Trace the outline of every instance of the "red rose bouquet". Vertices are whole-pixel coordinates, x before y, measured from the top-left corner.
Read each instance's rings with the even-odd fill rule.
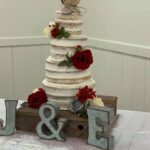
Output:
[[[72,101],[74,102],[71,103],[71,107],[70,110],[80,116],[86,116],[87,114],[87,109],[89,105],[90,107],[90,103],[96,96],[95,91],[91,88],[88,87],[88,86],[84,86],[86,87],[79,89],[79,90],[76,95],[76,99]]]
[[[47,102],[47,96],[44,90],[45,89],[40,88],[35,90],[28,96],[28,105],[30,108],[39,109],[42,104]]]
[[[58,34],[58,27],[57,26],[55,27],[51,30],[51,34],[52,38],[56,38]]]
[[[60,39],[63,38],[69,38],[70,37],[70,33],[67,31],[66,31],[64,27],[60,27],[60,24],[59,23],[51,22],[50,23],[49,28],[51,37],[54,38]]]
[[[81,102],[83,104],[84,104],[90,99],[94,99],[92,98],[96,97],[95,91],[93,91],[93,89],[88,87],[88,86],[83,87],[85,88],[79,89],[79,92],[75,95],[77,96],[77,100]]]
[[[92,54],[90,50],[86,49],[87,50],[79,51],[79,50],[75,52],[75,53],[71,58],[72,62],[74,67],[80,70],[85,70],[90,67],[90,66],[93,62],[93,59]]]
[[[67,53],[66,58],[67,59],[62,61],[57,65],[62,66],[69,66],[67,67],[73,66],[77,69],[80,70],[84,70],[88,69],[93,62],[93,58],[91,50],[87,49],[83,50],[82,46],[78,45],[76,48],[76,50],[73,56],[70,57]]]

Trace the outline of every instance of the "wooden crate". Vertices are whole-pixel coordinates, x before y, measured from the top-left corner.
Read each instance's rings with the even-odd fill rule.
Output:
[[[88,136],[88,118],[84,117],[79,117],[73,113],[69,111],[60,111],[59,116],[63,118],[67,118],[68,120],[68,122],[64,129],[64,131],[67,135],[71,137],[82,138],[87,138]],[[40,120],[40,118],[38,114],[38,110],[33,109],[26,107],[22,107],[18,109],[16,115],[16,129],[19,131],[36,132],[36,127]],[[101,97],[105,105],[105,106],[109,107],[114,108],[115,112],[117,112],[117,97],[109,96],[98,96]]]

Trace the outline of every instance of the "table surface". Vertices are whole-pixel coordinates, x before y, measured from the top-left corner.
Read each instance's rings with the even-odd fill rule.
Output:
[[[112,130],[112,134],[114,135],[115,139],[115,150],[150,150],[150,113],[140,112],[122,110],[118,110],[119,117],[118,118]],[[0,137],[0,150],[101,150],[99,149],[89,145],[87,145],[87,141],[83,140],[84,139],[67,138],[66,142],[59,142],[55,140],[41,140],[36,134],[24,132],[16,132],[13,136]],[[5,108],[4,101],[0,99],[0,118],[5,120]],[[20,105],[21,101],[19,101],[18,106]]]

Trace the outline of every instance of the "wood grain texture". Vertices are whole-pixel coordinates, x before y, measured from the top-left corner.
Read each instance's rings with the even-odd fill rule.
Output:
[[[41,45],[40,48],[40,58],[39,62],[40,60],[40,64],[39,68],[41,68],[40,71],[39,75],[38,73],[39,77],[39,81],[37,82],[42,83],[43,79],[44,81],[45,75],[45,67],[46,59],[49,57],[50,53],[50,46],[48,45]]]
[[[48,50],[46,51],[45,47],[48,48],[47,46],[33,46],[27,47],[24,46],[20,47],[14,47],[13,50],[13,58],[14,62],[13,66],[14,74],[14,87],[15,97],[18,97],[18,99],[27,99],[27,97],[35,88],[43,86],[42,85],[42,80],[45,78],[44,75],[45,70],[44,72],[45,61],[42,60],[44,60]]]
[[[145,100],[143,106],[144,104],[144,111],[149,111],[150,113],[150,59],[148,59],[146,60],[146,64],[145,79]]]
[[[122,82],[121,92],[121,96],[120,105],[122,109],[132,109],[133,101],[132,97],[133,95],[133,73],[134,69],[133,71],[134,67],[133,69],[134,66],[133,61],[134,63],[134,59],[133,57],[124,55],[123,58],[123,67],[122,65],[123,69]]]
[[[134,58],[134,70],[132,83],[133,85],[133,90],[132,95],[133,93],[132,99],[133,103],[132,106],[132,110],[144,111],[145,91],[145,75],[146,67],[145,63],[146,64],[145,60],[138,58]]]
[[[89,135],[87,135],[88,126],[87,122],[88,122],[87,118],[80,118],[78,117],[73,113],[69,111],[60,111],[59,116],[62,118],[67,118],[68,120],[68,122],[64,129],[64,131],[67,135],[71,137],[85,138]],[[40,118],[38,114],[38,110],[36,110],[29,108],[23,108],[23,107],[17,110],[16,126],[16,129],[20,131],[35,132],[37,131],[35,130],[37,125],[40,121]]]
[[[88,118],[84,117],[79,117],[73,113],[69,111],[60,111],[59,116],[61,118],[67,118],[68,120],[68,121],[64,129],[64,131],[68,136],[72,137],[83,138],[87,138],[88,136]],[[38,123],[40,120],[40,118],[38,114],[38,110],[33,109],[26,107],[22,107],[17,110],[16,121],[16,129],[20,131],[20,130],[22,131],[35,132],[36,127]],[[106,106],[110,106],[116,110],[117,102],[117,97],[103,96],[101,96]]]
[[[13,64],[12,53],[12,49],[9,47],[2,47],[4,48],[0,48],[0,85],[1,83],[0,90],[0,97],[3,98],[8,98],[8,99],[13,97]]]
[[[106,95],[117,95],[119,99],[121,99],[122,81],[122,55],[120,54],[114,54],[110,52],[97,49],[95,50],[94,48],[93,52],[94,56],[94,63],[92,67],[92,72],[94,80],[96,80],[96,89],[97,93],[103,94]],[[120,101],[118,101],[118,105],[120,106]]]

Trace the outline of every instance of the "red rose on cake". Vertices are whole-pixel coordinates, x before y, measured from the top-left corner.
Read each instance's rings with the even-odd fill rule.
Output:
[[[51,30],[51,36],[54,38],[56,38],[58,34],[58,28],[56,26],[55,28]]]
[[[76,95],[79,102],[80,101],[82,103],[86,103],[90,98],[90,100],[95,98],[96,96],[95,90],[94,92],[93,89],[88,87],[88,86],[83,87],[85,88],[79,89],[79,91]]]
[[[90,105],[92,101],[96,98],[96,93],[93,89],[92,87],[88,87],[87,85],[84,87],[79,89],[76,95],[76,98],[72,101],[70,106],[70,110],[75,113],[79,116],[87,116],[87,109]]]
[[[82,51],[81,50],[77,50],[73,56],[72,55],[71,60],[72,62],[74,67],[80,70],[85,70],[90,67],[90,66],[93,62],[93,58],[92,54],[90,50],[87,49]]]
[[[70,67],[73,66],[77,69],[80,70],[84,70],[88,69],[93,62],[93,58],[91,50],[87,49],[83,49],[85,48],[80,45],[79,44],[76,48],[76,49],[75,53],[71,56],[70,57],[68,53],[67,52],[66,59],[61,61],[58,65],[59,66],[66,66]]]
[[[47,102],[47,96],[44,90],[45,89],[40,88],[39,89],[35,89],[28,97],[28,105],[30,108],[39,109],[41,105]]]
[[[66,28],[62,26],[61,27],[59,23],[55,22],[50,22],[49,25],[49,29],[51,37],[52,38],[62,39],[63,38],[69,38],[70,37],[70,33],[64,29]],[[46,27],[44,30],[44,34],[45,32],[47,35],[47,31],[48,31]]]
[[[50,22],[49,25],[50,30],[51,34],[52,39],[53,38],[56,38],[58,34],[59,30],[59,24],[58,24],[54,22]]]

